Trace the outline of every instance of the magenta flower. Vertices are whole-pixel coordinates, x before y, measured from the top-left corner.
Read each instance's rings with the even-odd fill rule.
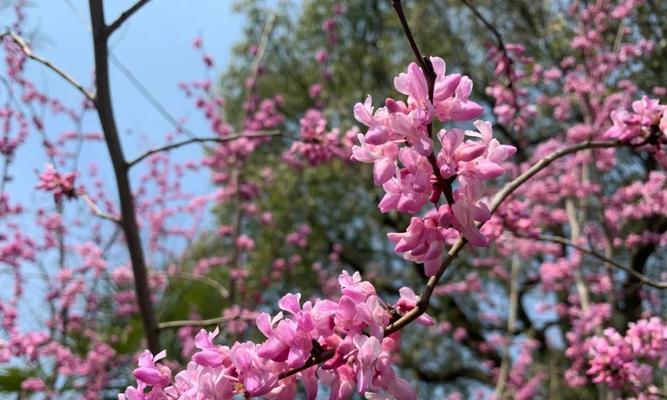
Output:
[[[365,141],[372,145],[380,145],[386,143],[390,138],[391,132],[388,127],[388,113],[386,108],[380,108],[374,112],[371,95],[367,97],[363,104],[359,103],[355,104],[354,109],[354,113],[355,119],[365,125],[369,128],[365,136]]]
[[[419,298],[414,292],[411,288],[403,287],[399,289],[400,297],[398,301],[395,306],[398,311],[402,313],[406,313],[416,307],[419,300]],[[434,321],[432,317],[425,313],[417,317],[417,322],[425,326],[430,326],[434,324]]]
[[[425,218],[413,217],[405,233],[389,233],[388,238],[396,245],[394,249],[396,252],[403,253],[406,259],[424,264],[426,276],[433,276],[439,267],[444,247],[444,239],[441,233],[441,229],[431,212],[431,216]]]
[[[400,169],[398,175],[386,182],[383,186],[386,193],[379,205],[381,212],[387,212],[394,209],[401,212],[416,213],[425,205],[428,200],[432,187],[430,178],[432,171],[430,164],[427,159],[419,154],[414,150],[410,148],[402,148],[399,156],[400,160],[404,167]]]
[[[352,158],[365,163],[374,163],[374,167],[373,171],[375,183],[379,185],[383,184],[390,180],[396,173],[396,161],[399,151],[398,146],[391,142],[389,142],[379,145],[374,145],[367,143],[365,136],[359,133],[358,137],[360,145],[355,145],[352,149]]]
[[[166,349],[154,356],[150,351],[146,350],[139,357],[139,368],[135,369],[133,373],[137,380],[147,385],[162,387],[167,386],[171,381],[171,371],[168,367],[161,365],[155,365],[156,362],[166,357]]]
[[[353,337],[353,343],[358,351],[357,358],[356,372],[357,384],[357,391],[360,393],[366,392],[371,385],[375,374],[376,364],[380,355],[381,350],[381,343],[376,337],[359,334]]]
[[[219,330],[217,327],[214,331],[210,333],[203,329],[195,336],[194,344],[196,348],[200,349],[200,351],[194,354],[192,358],[193,361],[200,365],[208,367],[218,367],[222,365],[225,358],[221,350],[225,349],[224,347],[220,347],[213,344],[213,339],[219,334]]]

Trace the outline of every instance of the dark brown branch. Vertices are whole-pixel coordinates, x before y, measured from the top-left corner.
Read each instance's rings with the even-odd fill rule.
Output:
[[[402,26],[403,30],[418,63],[425,73],[426,74],[429,70],[425,62],[425,59],[422,55],[417,45],[406,18],[403,9],[401,0],[392,0],[391,2],[398,16]],[[429,71],[434,71],[431,67]]]
[[[237,134],[224,137],[195,137],[179,142],[173,143],[149,150],[128,163],[128,167],[132,167],[150,156],[157,153],[170,151],[189,144],[211,142],[222,143],[242,138],[262,138],[280,135],[282,133],[277,130],[270,130],[268,131],[261,131],[244,134]]]
[[[512,70],[513,60],[510,56],[502,36],[495,26],[483,16],[479,10],[468,0],[461,0],[467,8],[469,8],[474,15],[492,34],[495,38],[498,50],[500,50],[509,66],[506,68],[507,86],[512,93],[512,99],[514,110],[513,120],[520,109],[518,102],[512,74]],[[510,130],[512,126],[508,129],[499,124],[495,124],[501,127],[501,129],[505,135],[516,148],[517,150],[517,154],[524,162],[527,157],[519,141]]]
[[[142,7],[151,0],[140,0],[125,11],[114,21],[104,29],[103,34],[107,37],[109,36],[116,30],[129,18]]]
[[[129,168],[124,156],[117,128],[112,106],[108,62],[108,47],[102,0],[89,0],[90,12],[93,36],[95,67],[95,79],[97,86],[97,95],[95,103],[109,153],[113,166],[121,211],[121,224],[125,237],[134,275],[135,291],[149,350],[155,354],[161,350],[159,342],[157,321],[153,310],[148,283],[148,274],[136,217],[131,185],[128,174]]]

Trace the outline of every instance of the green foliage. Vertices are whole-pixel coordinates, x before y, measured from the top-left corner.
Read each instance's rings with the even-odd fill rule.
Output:
[[[36,371],[32,369],[20,368],[15,367],[11,367],[0,370],[0,392],[13,393],[21,392],[21,383],[26,379],[30,377],[34,377]]]

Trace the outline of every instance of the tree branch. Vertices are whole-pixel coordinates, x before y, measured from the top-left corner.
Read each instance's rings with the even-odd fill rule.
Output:
[[[88,194],[84,192],[78,192],[77,196],[82,199],[91,210],[93,214],[103,219],[108,220],[117,224],[121,224],[121,218],[115,215],[110,214],[106,213],[99,208],[88,195]]]
[[[179,142],[169,144],[149,150],[128,163],[128,168],[130,168],[152,155],[157,153],[170,151],[189,144],[211,142],[222,143],[242,138],[262,138],[280,135],[283,132],[276,130],[269,130],[267,131],[261,131],[244,134],[237,134],[224,137],[195,137]]]
[[[140,0],[125,11],[114,21],[111,24],[104,28],[104,32],[105,38],[109,36],[116,30],[129,18],[142,7],[151,0]]]
[[[586,248],[575,243],[563,237],[547,235],[539,235],[534,237],[521,235],[513,232],[515,236],[528,239],[532,239],[562,244],[571,247],[596,258],[612,266],[613,267],[623,271],[634,277],[642,283],[655,288],[662,289],[667,289],[667,281],[656,281],[638,272],[633,269],[618,263],[613,260],[598,253],[591,249]]]
[[[112,106],[108,62],[108,47],[102,0],[89,0],[90,13],[93,36],[95,67],[95,79],[97,87],[97,94],[95,103],[109,153],[113,166],[121,211],[121,223],[128,249],[132,266],[135,285],[135,291],[149,350],[156,355],[161,349],[159,340],[157,323],[153,309],[144,254],[135,213],[134,201],[128,173],[128,165],[125,159],[117,128]]]
[[[225,299],[229,297],[229,291],[225,287],[215,280],[207,276],[199,275],[189,272],[183,271],[179,271],[181,272],[176,272],[170,275],[172,277],[187,279],[203,283],[217,290],[221,297],[221,298]]]
[[[512,337],[516,329],[517,314],[519,301],[519,276],[520,262],[518,254],[514,254],[511,263],[509,299],[509,310],[507,322],[507,333],[505,339],[502,362],[498,378],[496,383],[494,399],[503,399],[508,378],[511,364],[510,348]]]
[[[31,49],[22,37],[12,31],[8,31],[0,35],[0,39],[6,36],[10,37],[20,48],[23,53],[29,58],[45,66],[50,69],[61,77],[66,81],[73,86],[89,100],[93,102],[95,101],[95,94],[88,92],[75,78],[65,71],[55,65],[47,59],[41,56],[34,54]]]
[[[216,325],[231,321],[241,319],[239,318],[217,317],[215,318],[199,320],[178,320],[172,321],[162,322],[158,324],[158,329],[163,330],[173,328],[177,328],[189,326],[205,326]]]

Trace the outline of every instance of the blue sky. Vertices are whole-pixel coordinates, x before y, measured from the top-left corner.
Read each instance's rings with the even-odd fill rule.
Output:
[[[204,70],[198,54],[192,50],[192,39],[197,36],[203,36],[207,50],[215,57],[219,71],[228,63],[233,44],[241,38],[242,17],[231,12],[232,1],[210,0],[185,1],[179,0],[152,0],[137,13],[110,39],[113,55],[134,74],[148,90],[175,117],[189,116],[187,127],[194,132],[205,132],[206,126],[177,86],[178,81],[198,79],[204,76]],[[29,25],[39,34],[34,50],[87,85],[91,82],[93,69],[92,46],[89,30],[87,0],[37,0],[28,11]],[[147,148],[164,142],[164,135],[173,130],[172,125],[148,102],[115,65],[110,63],[113,103],[127,158],[131,158]],[[76,103],[81,96],[57,76],[42,66],[32,63],[29,67],[30,76],[50,93],[57,93],[65,102]],[[135,2],[125,0],[105,1],[107,23]],[[84,167],[88,159],[98,161],[105,172],[100,152],[103,148],[84,149],[82,161]],[[31,155],[19,154],[17,160],[24,160],[33,164],[40,153],[32,145],[23,149]],[[195,157],[201,154],[201,148],[193,146],[177,151],[177,157]],[[96,118],[92,113],[85,126],[91,130],[99,130]],[[56,135],[61,127],[53,124],[48,126]],[[31,167],[29,173],[35,174]]]

